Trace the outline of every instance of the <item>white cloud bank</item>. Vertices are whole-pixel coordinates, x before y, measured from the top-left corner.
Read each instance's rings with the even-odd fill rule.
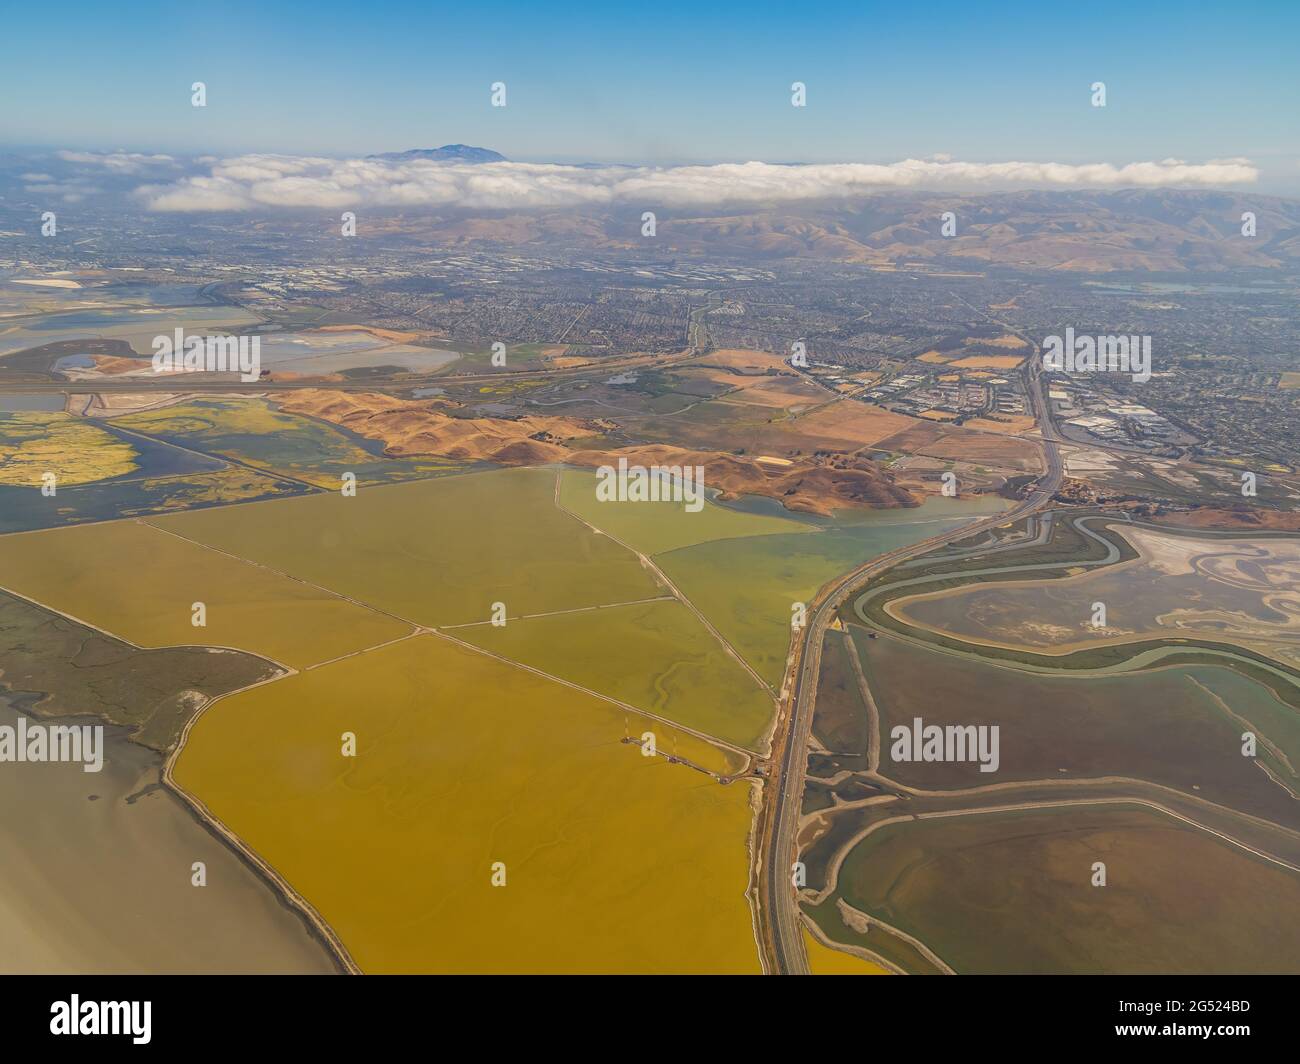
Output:
[[[145,185],[136,191],[154,211],[243,211],[267,208],[460,207],[479,209],[557,208],[618,204],[689,207],[709,204],[794,201],[853,197],[889,189],[948,188],[978,189],[1219,187],[1255,182],[1259,172],[1247,159],[1226,159],[1197,164],[1171,159],[1122,165],[1012,162],[967,163],[940,157],[887,164],[832,164],[776,165],[757,162],[673,167],[593,167],[507,162],[479,164],[251,155],[209,162],[210,172],[163,185]]]
[[[86,167],[100,168],[110,172],[124,174],[136,174],[160,167],[175,168],[177,160],[170,155],[133,153],[119,151],[107,153],[93,152],[60,151],[55,154],[62,161]]]

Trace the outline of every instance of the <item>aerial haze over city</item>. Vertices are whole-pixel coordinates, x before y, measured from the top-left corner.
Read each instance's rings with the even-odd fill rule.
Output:
[[[44,983],[22,1023],[51,1041],[169,1043],[244,984],[157,980],[170,975],[876,975],[866,1000],[916,1018],[927,994],[905,975],[1096,976],[1069,1014],[1084,1038],[1247,1038],[1282,1029],[1266,998],[1300,963],[1300,98],[1294,58],[1300,13],[1291,5],[898,6],[667,5],[651,9],[306,5],[109,9],[73,2],[55,32],[38,9],[12,13],[0,119],[0,810],[0,972],[100,979]],[[375,1007],[374,980],[279,981],[284,1000]],[[1004,1009],[1003,992],[978,978],[937,983],[953,1009]],[[406,980],[382,984],[399,1001],[429,992]]]

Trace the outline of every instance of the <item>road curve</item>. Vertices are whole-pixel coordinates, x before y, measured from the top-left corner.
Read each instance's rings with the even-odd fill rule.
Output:
[[[796,891],[792,877],[797,852],[796,839],[823,639],[831,619],[863,582],[894,566],[957,539],[1016,520],[1048,505],[1059,488],[1063,474],[1057,434],[1038,379],[1037,360],[1031,356],[1026,365],[1025,382],[1041,431],[1047,470],[1027,497],[1010,510],[878,556],[821,590],[809,611],[809,620],[793,653],[774,736],[768,778],[764,783],[757,838],[759,944],[765,971],[771,974],[807,974],[809,969],[801,931]]]

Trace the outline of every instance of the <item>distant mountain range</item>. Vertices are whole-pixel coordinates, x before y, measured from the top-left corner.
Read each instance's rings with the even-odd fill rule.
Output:
[[[399,152],[394,152],[371,155],[367,158],[398,162],[421,160],[436,162],[484,163],[508,161],[503,155],[489,149],[461,144],[450,144],[435,148],[420,148]]]
[[[1088,273],[1119,271],[1168,272],[1287,268],[1300,266],[1300,202],[1242,193],[1171,190],[1126,190],[1118,191],[1035,191],[972,195],[911,192],[882,193],[850,201],[659,209],[656,251],[696,256],[723,255],[752,260],[802,258],[896,266],[911,264],[965,268],[991,266]],[[401,212],[379,224],[386,236],[401,235],[434,245],[563,246],[646,250],[638,211],[594,207],[586,210],[540,210]],[[1257,236],[1243,235],[1243,213],[1256,215]],[[942,216],[950,210],[956,217],[954,235],[943,235]]]

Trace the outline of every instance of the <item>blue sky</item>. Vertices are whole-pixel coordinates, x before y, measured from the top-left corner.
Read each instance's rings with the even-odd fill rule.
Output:
[[[996,4],[657,3],[644,5],[486,2],[449,6],[433,3],[93,4],[74,1],[56,6],[25,5],[5,15],[6,58],[0,69],[0,143],[25,146],[219,153],[266,151],[347,155],[460,142],[492,146],[514,159],[669,163],[703,161],[886,161],[944,153],[969,161],[1019,160],[1077,162],[1247,156],[1259,164],[1269,185],[1300,180],[1300,78],[1296,63],[1300,3]],[[209,107],[191,108],[188,88],[195,79],[208,83]],[[808,84],[808,108],[791,108],[788,88],[795,79]],[[489,84],[500,79],[509,87],[507,108],[489,106]],[[1089,84],[1107,82],[1108,107],[1089,106]]]

